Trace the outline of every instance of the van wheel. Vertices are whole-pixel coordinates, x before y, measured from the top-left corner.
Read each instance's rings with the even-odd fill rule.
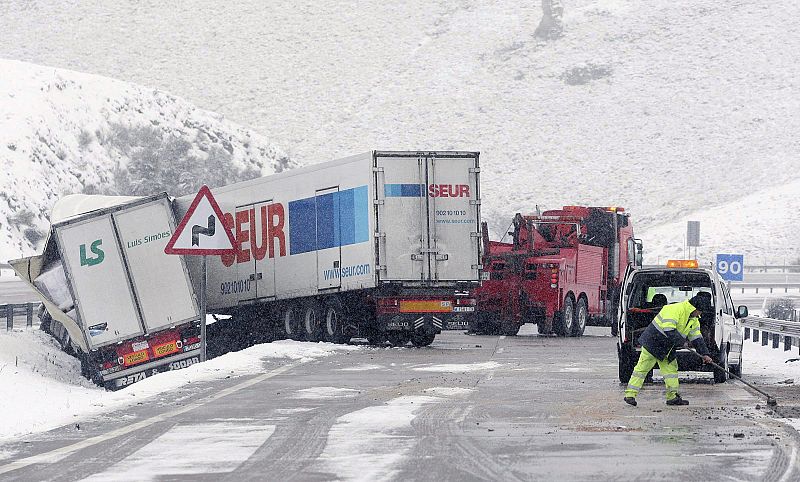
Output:
[[[319,302],[315,300],[308,300],[303,305],[302,325],[303,327],[302,333],[305,340],[317,342],[323,340],[323,312]]]
[[[627,384],[630,380],[634,368],[638,360],[636,356],[635,350],[632,350],[629,345],[625,345],[618,350],[619,377],[620,383]]]
[[[583,335],[585,330],[588,318],[588,311],[587,302],[585,298],[581,297],[578,301],[576,308],[575,317],[575,321],[571,335],[579,337]]]
[[[288,339],[299,340],[302,338],[302,334],[301,329],[302,327],[300,315],[298,307],[296,303],[291,302],[284,305],[281,314],[281,320],[283,324],[285,334]]]
[[[727,381],[729,377],[728,373],[724,370],[719,369],[715,367],[713,369],[714,379],[715,383],[723,383]],[[728,363],[727,350],[723,346],[720,351],[719,359],[717,363],[726,370],[730,370],[730,367]]]
[[[323,330],[323,339],[332,343],[345,344],[349,342],[350,336],[344,335],[344,307],[341,301],[338,297],[334,296],[326,300],[324,309]]]
[[[575,315],[575,307],[571,295],[569,295],[565,298],[562,311],[554,316],[554,326],[553,326],[555,333],[559,336],[567,336],[572,334]]]

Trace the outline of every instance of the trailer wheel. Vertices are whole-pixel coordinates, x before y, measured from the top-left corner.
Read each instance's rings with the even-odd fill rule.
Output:
[[[409,333],[402,331],[391,331],[387,333],[387,338],[390,344],[395,347],[400,347],[404,346],[409,342],[411,337]]]
[[[572,334],[573,326],[574,325],[575,311],[574,303],[571,295],[567,295],[564,302],[562,311],[554,316],[554,330],[557,335],[562,336],[568,336]]]
[[[305,340],[317,342],[323,340],[323,312],[320,303],[315,300],[308,300],[303,304],[302,326],[303,328],[302,333]]]
[[[325,341],[341,344],[347,344],[350,340],[350,336],[344,335],[344,307],[340,299],[336,296],[332,296],[325,301],[325,312],[323,332]]]
[[[301,325],[299,311],[298,307],[295,303],[291,302],[284,305],[281,314],[281,320],[283,323],[285,333],[287,338],[297,340],[301,340]]]
[[[420,347],[429,346],[434,340],[436,335],[434,334],[419,333],[415,332],[411,337],[412,344],[416,347]]]
[[[579,337],[583,335],[585,330],[588,318],[588,311],[587,302],[584,297],[580,297],[577,304],[576,308],[575,317],[575,321],[571,335]]]

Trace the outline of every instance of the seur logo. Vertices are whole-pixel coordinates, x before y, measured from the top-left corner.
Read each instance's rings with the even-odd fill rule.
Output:
[[[87,258],[86,247],[85,243],[80,245],[80,262],[81,266],[93,266],[101,263],[104,259],[104,251],[100,247],[102,240],[98,239],[91,243],[90,248],[95,257]]]

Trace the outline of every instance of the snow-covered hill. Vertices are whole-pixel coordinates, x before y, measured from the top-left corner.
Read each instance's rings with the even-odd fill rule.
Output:
[[[62,195],[75,193],[150,194],[164,190],[175,196],[191,192],[204,183],[214,186],[271,173],[294,166],[288,157],[262,136],[226,120],[222,116],[199,109],[184,100],[156,90],[102,77],[14,61],[0,60],[0,212],[0,261],[33,253],[49,228],[48,218],[52,205]]]
[[[649,262],[659,254],[653,249],[676,250],[656,228],[667,224],[670,239],[685,231],[685,221],[712,207],[722,219],[702,226],[703,240],[726,251],[745,250],[776,261],[800,256],[789,225],[764,226],[762,216],[739,209],[743,196],[782,220],[792,215],[787,203],[774,199],[773,190],[788,191],[800,177],[800,22],[800,1],[754,2],[721,0],[569,0],[564,5],[564,37],[547,42],[532,36],[542,14],[539,1],[433,0],[339,2],[324,0],[308,3],[241,0],[203,5],[181,2],[110,3],[94,0],[67,3],[35,0],[0,4],[0,55],[97,73],[168,90],[265,133],[283,145],[302,163],[317,162],[374,148],[478,149],[482,151],[483,214],[500,233],[515,211],[577,203],[626,206],[638,222]],[[763,237],[728,237],[730,225],[745,233],[766,232],[775,239],[765,244]]]

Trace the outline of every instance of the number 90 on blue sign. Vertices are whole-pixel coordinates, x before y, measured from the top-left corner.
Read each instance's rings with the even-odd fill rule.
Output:
[[[728,281],[743,281],[743,255],[733,254],[717,254],[716,265],[716,269],[722,278]]]

